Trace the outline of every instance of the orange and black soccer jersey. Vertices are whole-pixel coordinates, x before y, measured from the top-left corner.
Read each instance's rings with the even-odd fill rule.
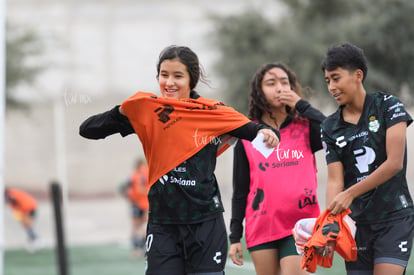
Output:
[[[6,195],[6,202],[13,210],[21,212],[24,214],[27,214],[36,209],[37,203],[37,202],[32,196],[25,192],[21,190],[12,188],[7,188]]]
[[[138,135],[141,141],[149,168],[151,187],[148,196],[150,205],[149,214],[149,220],[158,224],[180,224],[197,223],[218,217],[224,211],[217,181],[214,173],[217,156],[229,145],[226,141],[227,136],[249,140],[253,140],[261,129],[270,129],[270,127],[252,122],[243,115],[217,101],[202,98],[196,95],[191,99],[171,99],[159,98],[153,94],[141,92],[123,102],[122,109],[126,112],[127,117],[120,114],[117,106],[109,111],[92,116],[83,122],[80,128],[80,134],[86,138],[100,139],[119,132],[123,136],[134,133]]]
[[[326,210],[317,218],[310,240],[305,244],[301,267],[309,272],[313,273],[316,271],[317,265],[328,268],[332,266],[333,254],[323,256],[315,252],[315,247],[323,247],[330,241],[335,241],[335,251],[347,261],[355,261],[357,258],[357,247],[350,228],[344,220],[344,217],[351,212],[349,209],[337,215],[333,215],[330,211]]]
[[[202,97],[195,99],[175,99],[158,97],[151,93],[139,92],[122,103],[122,108],[140,139],[142,143],[144,151],[149,167],[149,183],[152,185],[161,177],[202,149],[207,144],[221,141],[219,136],[247,124],[250,120],[232,108],[224,105],[220,102]]]

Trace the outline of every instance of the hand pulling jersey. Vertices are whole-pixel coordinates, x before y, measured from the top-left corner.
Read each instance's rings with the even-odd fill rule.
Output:
[[[218,101],[200,97],[196,99],[179,99],[158,97],[152,93],[138,92],[123,102],[122,107],[132,126],[139,137],[142,144],[149,168],[149,185],[153,184],[166,173],[199,151],[205,146],[210,143],[217,143],[222,145],[219,136],[246,124],[251,121],[240,113]]]
[[[216,178],[214,174],[217,156],[226,148],[224,135],[244,126],[249,127],[250,120],[233,109],[217,101],[200,97],[196,99],[174,99],[158,97],[150,93],[139,92],[123,102],[122,107],[135,131],[141,140],[149,167],[149,180],[152,185],[148,195],[150,207],[149,212],[149,218],[151,222],[159,224],[188,224],[202,222],[218,216],[224,211]],[[251,128],[251,133],[255,135],[260,128]]]
[[[216,178],[214,174],[217,156],[226,146],[227,142],[226,135],[242,139],[253,140],[259,130],[270,127],[252,122],[244,116],[233,109],[214,100],[206,99],[194,94],[192,98],[180,100],[160,98],[150,93],[141,92],[126,100],[122,106],[129,118],[119,113],[119,105],[108,111],[91,116],[82,123],[79,130],[81,136],[92,139],[102,139],[117,133],[124,137],[130,134],[137,133],[142,141],[152,180],[152,185],[148,194],[149,202],[149,221],[158,224],[192,224],[216,218],[224,211]]]
[[[357,125],[344,121],[342,115],[342,109],[340,108],[323,122],[321,126],[322,138],[327,164],[339,161],[344,165],[344,188],[346,189],[367,177],[387,159],[386,148],[386,130],[399,122],[407,122],[407,127],[412,123],[412,119],[405,109],[403,104],[397,97],[381,92],[373,94],[366,94],[363,110]],[[374,223],[393,219],[413,214],[413,202],[408,189],[406,177],[407,153],[405,148],[403,169],[390,179],[376,188],[354,199],[350,207],[352,211],[351,217],[359,223]]]

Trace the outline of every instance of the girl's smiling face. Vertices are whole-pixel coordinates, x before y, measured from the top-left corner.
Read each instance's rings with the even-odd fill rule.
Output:
[[[325,80],[327,84],[329,91],[339,105],[345,105],[353,102],[354,95],[358,88],[362,84],[363,74],[361,70],[350,71],[339,67],[331,71],[325,71]]]
[[[187,69],[186,65],[181,62],[177,57],[173,59],[167,59],[162,62],[160,66],[160,70],[159,74],[158,79],[160,90],[162,97],[179,99],[184,98],[189,98],[191,89],[190,88],[190,76]]]

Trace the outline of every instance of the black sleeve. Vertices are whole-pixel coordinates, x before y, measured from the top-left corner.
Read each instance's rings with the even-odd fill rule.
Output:
[[[233,177],[233,185],[232,206],[230,228],[230,234],[229,238],[231,244],[240,242],[243,234],[243,221],[245,217],[245,212],[249,190],[250,183],[249,164],[243,144],[240,139],[236,145],[234,149]]]
[[[311,104],[306,101],[302,99],[297,102],[295,107],[302,117],[308,118],[310,125],[310,143],[312,152],[314,153],[322,148],[321,136],[320,129],[320,123],[327,117],[323,113],[311,106]]]
[[[249,164],[243,144],[239,139],[234,149],[233,178],[232,215],[230,225],[230,234],[229,238],[231,243],[239,243],[243,233],[243,221],[245,217],[245,212],[250,183],[250,173]],[[253,122],[250,122],[228,133],[229,134],[240,139],[243,139],[251,141],[257,136],[257,132],[262,129],[269,129],[273,130],[280,140],[280,133],[276,130],[266,125]]]
[[[108,136],[113,134],[120,133],[122,137],[126,136],[135,132],[132,126],[127,117],[119,113],[119,104],[110,110],[99,114],[94,115],[85,120],[80,126],[79,130],[79,134],[83,137],[90,139],[102,139]]]
[[[279,131],[268,126],[263,124],[261,124],[254,122],[250,122],[232,131],[231,131],[227,133],[231,135],[240,139],[243,139],[251,141],[257,136],[257,132],[262,129],[271,129],[278,137],[280,141],[280,135]]]

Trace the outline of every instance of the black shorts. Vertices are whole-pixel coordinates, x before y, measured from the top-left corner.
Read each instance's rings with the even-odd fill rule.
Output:
[[[221,214],[219,217],[210,220],[195,224],[175,225],[162,225],[149,222],[147,228],[146,251],[146,275],[152,275],[167,274],[172,275],[195,274],[207,274],[215,275],[224,274],[224,268],[227,257],[227,250],[228,246],[226,229],[223,217]]]
[[[375,264],[382,263],[387,263],[399,265],[406,267],[411,253],[414,231],[414,216],[410,216],[382,223],[372,224],[357,224],[357,229],[355,237],[358,250],[357,262],[346,262],[346,268],[349,274],[364,274],[369,271],[373,271]]]
[[[296,256],[300,255],[297,252],[293,235],[289,235],[289,236],[273,241],[272,241],[254,246],[249,248],[249,252],[268,249],[274,249],[278,250],[279,259],[281,259],[285,257],[294,255]]]

